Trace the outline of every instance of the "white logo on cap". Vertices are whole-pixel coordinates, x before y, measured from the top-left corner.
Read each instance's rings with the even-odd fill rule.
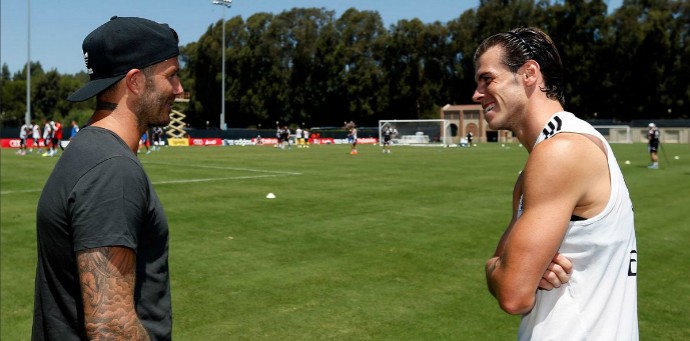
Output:
[[[89,74],[93,74],[93,69],[89,67],[89,59],[88,52],[84,52],[83,55],[84,61],[87,69],[87,73]]]

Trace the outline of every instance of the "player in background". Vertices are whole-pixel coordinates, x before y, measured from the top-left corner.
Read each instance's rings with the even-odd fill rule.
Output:
[[[352,121],[351,121],[347,123],[345,128],[349,132],[347,136],[348,142],[351,146],[351,150],[349,154],[354,155],[358,154],[356,147],[357,145],[357,131],[356,124]]]
[[[137,152],[138,153],[140,153],[143,146],[144,147],[147,149],[146,154],[150,154],[151,153],[150,146],[148,138],[148,133],[146,130],[142,135],[139,142],[139,146]]]
[[[26,155],[27,143],[27,139],[31,131],[30,123],[27,122],[20,127],[20,131],[19,135],[20,141],[20,147],[18,151],[15,153],[18,155],[22,155],[22,156]]]
[[[51,156],[57,155],[58,153],[58,147],[60,148],[59,149],[64,151],[64,148],[61,143],[63,135],[63,129],[62,125],[58,119],[57,121],[53,121],[53,129],[54,127],[51,143]]]
[[[71,127],[72,125],[70,136],[70,140],[77,134],[80,128],[79,127],[76,121],[72,120],[74,121],[71,121]]]
[[[296,143],[298,148],[302,148],[303,144],[302,128],[298,126],[296,129],[295,134]]]
[[[282,149],[284,148],[283,137],[284,136],[283,129],[281,126],[277,125],[276,128],[276,132],[277,144],[274,146]]]
[[[46,152],[40,155],[45,156],[49,156],[52,149],[51,143],[52,139],[53,129],[52,123],[45,119],[43,119],[44,126],[43,129],[43,142],[45,149],[46,147]]]
[[[303,148],[309,148],[309,139],[310,133],[308,129],[306,128],[305,127],[302,131],[302,134]]]
[[[163,144],[163,136],[164,132],[162,127],[158,126],[157,126],[153,128],[152,143],[152,149],[155,151],[160,150],[160,146],[164,145]]]
[[[660,139],[660,132],[657,127],[654,123],[649,123],[648,127],[649,129],[647,136],[648,140],[648,150],[650,154],[651,162],[647,168],[654,169],[659,169],[658,160],[658,151],[660,142],[659,137]]]
[[[287,146],[287,149],[291,149],[290,139],[291,135],[290,129],[286,124],[281,130],[281,139],[280,137],[281,145],[281,149],[285,149]]]
[[[469,147],[472,147],[473,133],[470,131],[469,131],[466,136],[466,137],[468,144]]]
[[[395,129],[389,126],[386,126],[382,134],[383,139],[382,152],[385,153],[391,153],[391,141],[396,132]]]
[[[36,124],[32,119],[31,123],[32,129],[32,133],[33,141],[32,146],[29,151],[30,153],[33,152],[33,146],[37,146],[37,152],[42,155],[43,151],[43,150],[40,145],[41,133],[40,125]]]

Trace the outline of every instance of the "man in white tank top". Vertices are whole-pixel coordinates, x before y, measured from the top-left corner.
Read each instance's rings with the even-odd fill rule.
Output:
[[[478,48],[474,57],[477,86],[472,100],[482,105],[490,129],[512,130],[530,154],[524,168],[517,181],[513,195],[513,218],[500,240],[494,255],[486,264],[486,275],[489,289],[506,313],[522,315],[518,340],[638,340],[637,299],[637,254],[632,205],[621,171],[608,143],[592,126],[563,110],[562,64],[557,49],[549,36],[537,28],[520,28],[488,37]]]

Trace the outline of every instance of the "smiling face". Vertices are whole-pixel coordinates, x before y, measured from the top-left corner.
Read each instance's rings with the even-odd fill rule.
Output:
[[[491,129],[497,130],[502,129],[513,130],[517,121],[525,111],[527,98],[519,69],[517,73],[512,73],[502,61],[502,55],[503,51],[501,46],[497,45],[486,50],[477,60],[475,78],[477,86],[473,95],[473,101],[482,105],[487,123]]]
[[[140,99],[138,116],[140,129],[145,130],[152,126],[166,126],[170,121],[170,115],[175,98],[184,91],[178,76],[179,64],[177,57],[160,63],[153,66],[151,74],[146,77],[146,86],[144,95]]]

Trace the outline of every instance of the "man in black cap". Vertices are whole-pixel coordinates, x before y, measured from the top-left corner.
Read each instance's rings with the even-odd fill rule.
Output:
[[[83,54],[91,81],[69,97],[70,101],[83,101],[96,96],[96,108],[87,126],[72,138],[45,185],[37,207],[37,238],[38,260],[35,285],[35,299],[32,340],[76,340],[95,339],[140,340],[170,340],[172,330],[172,316],[168,261],[168,225],[165,213],[153,187],[136,155],[139,138],[150,126],[167,126],[174,98],[184,92],[177,74],[179,67],[178,35],[167,25],[140,18],[114,17],[88,35],[83,42]]]

